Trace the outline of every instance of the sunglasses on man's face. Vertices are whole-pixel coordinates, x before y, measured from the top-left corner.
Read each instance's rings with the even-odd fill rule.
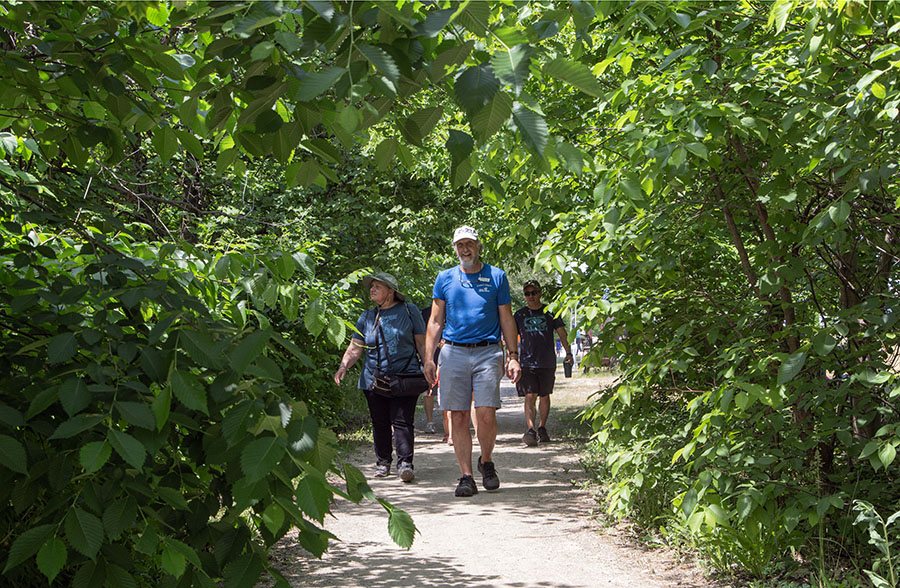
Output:
[[[530,291],[525,291],[524,294],[526,296],[535,296],[540,294],[540,291],[538,290],[528,290]]]

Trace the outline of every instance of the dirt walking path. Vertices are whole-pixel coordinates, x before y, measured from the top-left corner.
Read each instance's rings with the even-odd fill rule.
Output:
[[[417,430],[415,455],[416,481],[403,485],[393,471],[389,478],[368,480],[375,493],[410,513],[419,531],[410,550],[398,548],[388,536],[386,511],[370,500],[357,506],[341,500],[334,507],[335,518],[326,519],[325,527],[338,537],[320,561],[308,555],[288,536],[275,548],[272,559],[293,586],[356,588],[430,587],[437,588],[502,588],[683,587],[705,588],[710,586],[696,570],[680,566],[659,552],[641,550],[604,531],[590,515],[596,504],[579,483],[585,480],[574,445],[560,440],[530,448],[522,444],[523,406],[512,385],[504,380],[501,390],[503,408],[498,411],[499,433],[494,459],[502,483],[498,492],[486,493],[476,472],[479,494],[468,499],[453,496],[459,473],[452,447],[441,442],[441,435],[426,435]],[[568,428],[575,407],[565,408],[566,398],[583,403],[589,389],[596,390],[601,382],[596,378],[562,379],[560,373],[554,407],[547,427],[552,435]],[[372,467],[372,448],[364,446],[350,458],[369,477]],[[480,455],[477,444],[473,448],[473,462]]]

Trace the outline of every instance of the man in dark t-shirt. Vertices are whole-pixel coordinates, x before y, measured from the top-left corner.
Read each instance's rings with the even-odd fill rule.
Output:
[[[523,442],[530,446],[551,441],[546,429],[546,424],[550,407],[550,397],[555,382],[556,360],[554,340],[554,329],[558,335],[563,347],[567,351],[565,361],[572,363],[573,359],[567,338],[567,333],[563,321],[546,311],[546,307],[541,301],[541,287],[536,280],[526,282],[523,289],[526,299],[526,306],[518,310],[514,315],[519,335],[519,354],[522,374],[516,385],[518,396],[524,398],[524,408],[527,430],[523,436]],[[539,422],[535,428],[536,413],[539,413]],[[539,397],[539,407],[535,407]]]

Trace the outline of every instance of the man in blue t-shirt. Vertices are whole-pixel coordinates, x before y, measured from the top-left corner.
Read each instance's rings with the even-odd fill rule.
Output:
[[[499,480],[492,458],[497,432],[496,410],[500,407],[499,383],[504,373],[503,352],[500,346],[501,332],[505,341],[517,341],[517,332],[511,309],[511,299],[507,277],[502,270],[482,262],[479,257],[483,247],[475,228],[464,226],[455,230],[452,243],[461,264],[439,273],[434,284],[432,311],[427,327],[424,374],[430,382],[435,382],[436,370],[433,354],[443,336],[444,344],[439,357],[441,375],[438,401],[443,410],[450,411],[452,442],[461,474],[455,496],[473,496],[477,490],[472,474],[472,442],[468,427],[474,399],[476,430],[482,454],[477,461],[484,490],[496,490],[499,486]],[[517,351],[510,351],[505,373],[514,383],[521,376]]]
[[[518,332],[520,336],[519,344],[522,376],[516,384],[518,396],[524,398],[524,409],[527,428],[522,440],[525,444],[531,446],[551,441],[546,429],[550,406],[550,397],[555,382],[556,356],[554,349],[554,330],[557,333],[563,346],[567,351],[565,362],[573,363],[573,359],[563,321],[546,311],[546,307],[541,301],[541,286],[535,279],[524,283],[523,291],[526,298],[526,306],[518,310],[514,315]],[[535,429],[536,405],[538,397],[540,421]]]

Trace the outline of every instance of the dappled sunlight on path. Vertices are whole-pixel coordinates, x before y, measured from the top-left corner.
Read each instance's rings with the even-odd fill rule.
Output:
[[[326,528],[341,540],[333,543],[320,561],[307,555],[288,537],[274,549],[273,561],[293,586],[330,587],[425,587],[468,588],[548,586],[557,588],[703,586],[688,579],[690,575],[652,563],[644,551],[617,546],[612,538],[601,533],[590,515],[595,504],[580,484],[587,478],[578,463],[577,450],[562,441],[527,448],[521,441],[524,426],[523,405],[510,382],[504,381],[501,392],[504,407],[498,412],[499,434],[493,458],[502,483],[498,492],[483,491],[479,474],[474,475],[480,492],[472,498],[455,498],[454,491],[459,474],[452,447],[440,441],[440,436],[417,433],[415,462],[417,478],[412,484],[402,484],[396,476],[368,480],[375,493],[410,513],[419,531],[410,550],[399,549],[388,536],[386,512],[379,504],[368,501],[358,506],[340,500],[334,507],[335,517],[326,520]],[[371,475],[371,448],[367,446],[350,458],[366,475]],[[555,421],[561,413],[552,412],[548,427],[551,434],[568,427]],[[579,378],[583,392],[598,383],[595,378]],[[479,454],[478,444],[473,445],[473,465]]]

